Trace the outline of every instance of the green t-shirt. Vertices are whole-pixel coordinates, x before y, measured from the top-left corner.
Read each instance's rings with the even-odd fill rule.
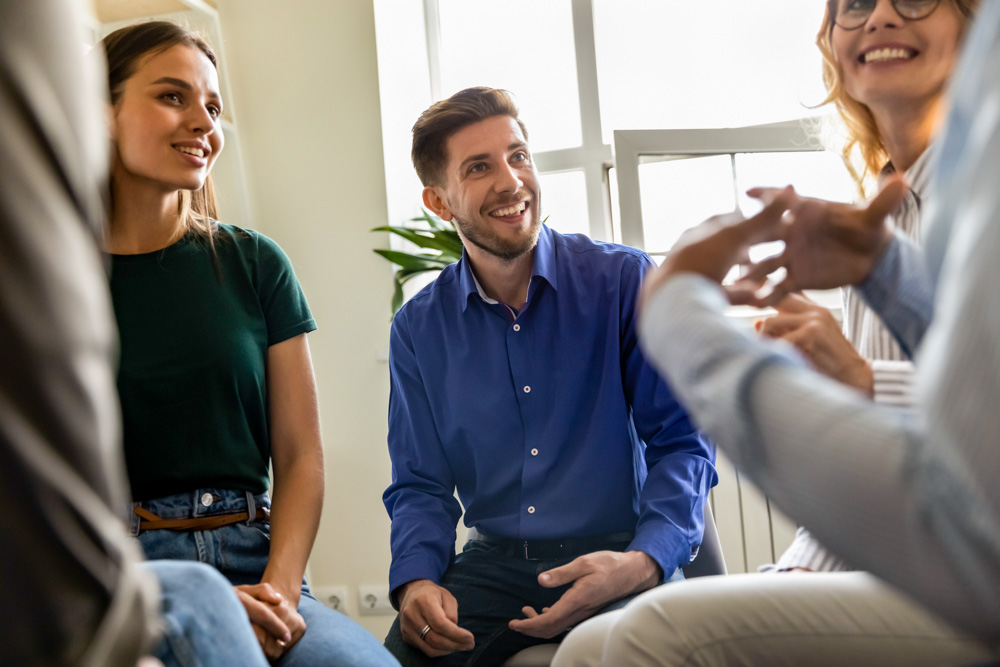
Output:
[[[268,347],[317,328],[287,256],[275,242],[255,232],[220,223],[214,240],[221,271],[221,281],[212,262],[207,240],[190,234],[172,246],[149,254],[112,256],[111,292],[121,340],[121,356],[118,385],[122,405],[126,462],[134,499],[145,500],[205,487],[263,492],[268,488],[270,445],[267,403],[266,360]]]

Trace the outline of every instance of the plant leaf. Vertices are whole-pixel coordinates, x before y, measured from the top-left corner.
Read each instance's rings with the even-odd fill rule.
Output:
[[[461,241],[456,232],[449,230],[416,230],[403,227],[384,226],[374,228],[369,231],[376,232],[384,231],[395,234],[422,248],[434,249],[453,256],[460,256],[462,249]]]
[[[394,292],[391,304],[392,317],[394,317],[402,305],[403,299],[403,295],[402,282],[398,280],[394,280]]]
[[[439,259],[435,256],[405,253],[405,252],[382,249],[374,249],[374,252],[393,263],[398,265],[404,269],[437,270],[442,269],[452,263]]]
[[[400,269],[394,274],[397,281],[402,284],[419,275],[433,271],[438,269],[424,269],[414,270]]]
[[[412,218],[411,221],[425,221],[432,229],[441,230],[454,229],[453,225],[447,223],[436,215],[433,215],[424,209],[421,217]]]

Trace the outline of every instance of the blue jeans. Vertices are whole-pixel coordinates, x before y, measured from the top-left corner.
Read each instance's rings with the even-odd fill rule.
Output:
[[[159,579],[161,591],[161,616],[164,633],[153,654],[168,667],[212,667],[225,664],[242,665],[248,667],[268,667],[268,663],[249,624],[249,620],[231,585],[218,571],[202,563],[174,561],[151,561],[141,565]]]
[[[433,659],[403,641],[398,615],[386,638],[385,645],[405,667],[429,666],[440,667],[455,667],[499,665],[519,651],[534,645],[561,641],[565,633],[550,639],[531,637],[508,629],[509,620],[523,618],[522,607],[530,606],[539,611],[554,604],[570,586],[543,588],[537,581],[538,575],[544,571],[567,564],[578,556],[571,556],[556,560],[526,560],[504,549],[479,540],[468,540],[439,584],[453,594],[458,603],[458,624],[475,635],[475,648],[468,652],[459,652]],[[601,613],[623,607],[634,595],[614,602],[599,611]],[[606,549],[622,551],[627,544],[607,545]],[[667,581],[684,579],[679,569]]]
[[[269,526],[249,521],[206,531],[175,532],[166,530],[144,531],[137,536],[147,558],[153,560],[163,559],[197,561],[209,564],[219,570],[232,585],[259,584],[267,563],[270,545]],[[372,635],[346,616],[328,608],[311,595],[307,584],[304,580],[298,610],[307,625],[306,633],[276,664],[280,667],[309,667],[326,665],[375,666],[394,665],[398,664]],[[267,494],[255,495],[240,491],[213,489],[199,489],[193,491],[139,503],[144,508],[162,518],[182,518],[249,511],[251,517],[255,515],[256,507],[269,505]],[[138,529],[138,517],[133,517],[133,535]],[[217,664],[240,664],[229,659]]]

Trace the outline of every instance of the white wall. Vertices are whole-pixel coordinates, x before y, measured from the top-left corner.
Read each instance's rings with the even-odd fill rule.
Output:
[[[279,242],[291,258],[320,328],[309,336],[319,387],[326,460],[327,491],[322,523],[310,564],[312,586],[349,585],[348,611],[381,640],[393,617],[357,617],[357,585],[387,583],[389,561],[388,536],[389,523],[380,497],[391,476],[385,442],[389,368],[376,358],[387,348],[391,286],[391,267],[370,250],[388,244],[385,238],[366,231],[387,222],[373,10],[371,0],[218,0],[218,4],[254,217],[252,225]]]

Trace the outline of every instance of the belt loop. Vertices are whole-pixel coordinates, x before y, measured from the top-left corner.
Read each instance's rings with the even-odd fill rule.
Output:
[[[247,507],[248,517],[246,523],[247,526],[251,526],[254,522],[256,518],[256,508],[254,496],[251,491],[245,491],[247,502]]]
[[[130,509],[128,519],[128,534],[132,537],[137,537],[140,531],[140,522],[141,520],[139,516],[135,514],[134,509],[141,506],[141,502],[135,501],[130,503]]]

